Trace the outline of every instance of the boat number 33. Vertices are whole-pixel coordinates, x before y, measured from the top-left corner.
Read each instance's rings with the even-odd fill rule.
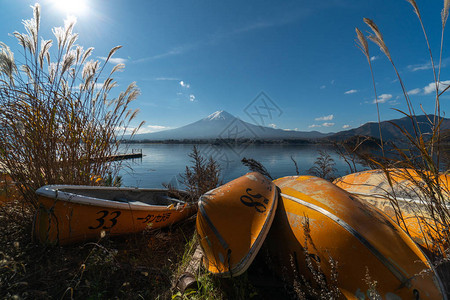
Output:
[[[96,214],[101,216],[95,220],[99,223],[95,225],[97,226],[90,226],[87,228],[92,229],[97,229],[101,227],[103,228],[101,229],[110,229],[116,225],[117,223],[117,218],[121,215],[121,211],[114,211],[110,213],[106,210],[102,210],[97,212],[98,213]]]
[[[245,205],[249,207],[253,207],[255,208],[257,212],[262,213],[266,211],[266,206],[269,202],[269,200],[262,195],[258,193],[255,194],[250,192],[253,190],[251,188],[247,188],[246,191],[246,195],[242,195],[239,200]]]

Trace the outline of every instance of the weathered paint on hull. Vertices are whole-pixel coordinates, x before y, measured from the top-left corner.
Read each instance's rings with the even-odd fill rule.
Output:
[[[260,248],[270,228],[276,210],[278,193],[274,184],[262,175],[254,172],[245,175],[205,194],[199,199],[196,228],[200,239],[200,244],[205,255],[204,264],[205,268],[216,275],[224,277],[237,276],[243,273],[250,265]]]
[[[35,217],[34,232],[35,236],[39,242],[49,244],[57,244],[62,245],[99,239],[103,233],[114,236],[140,232],[147,228],[153,229],[165,227],[185,219],[196,212],[196,206],[193,204],[182,204],[163,206],[148,206],[147,209],[133,209],[133,205],[128,205],[128,208],[121,203],[116,207],[111,205],[107,206],[82,204],[43,196],[39,196],[40,206]]]
[[[357,196],[364,201],[378,208],[386,214],[409,234],[416,243],[432,251],[438,250],[433,248],[435,244],[433,241],[439,239],[436,230],[440,230],[439,225],[434,223],[424,202],[426,198],[420,190],[414,186],[413,181],[418,183],[422,181],[419,175],[413,170],[391,170],[392,188],[389,184],[385,173],[381,170],[371,170],[351,174],[335,179],[334,184],[351,193]],[[450,177],[442,174],[439,178],[443,193],[448,199],[448,191]],[[401,210],[402,218],[398,218],[393,207],[393,202],[389,199],[396,199],[396,203]],[[427,228],[427,224],[432,224],[433,228]]]
[[[302,275],[312,280],[307,264],[305,248],[313,266],[319,266],[329,283],[333,272],[329,258],[337,262],[337,285],[344,298],[361,298],[367,297],[368,286],[364,281],[367,271],[373,281],[377,281],[377,290],[384,299],[415,299],[414,295],[419,293],[420,299],[443,299],[440,282],[433,272],[428,272],[422,277],[417,275],[430,267],[427,259],[411,239],[394,223],[380,212],[327,181],[309,176],[294,176],[277,179],[273,182],[282,190],[276,216],[267,240],[269,252],[276,272],[292,283]],[[304,226],[307,217],[309,221],[309,232]]]

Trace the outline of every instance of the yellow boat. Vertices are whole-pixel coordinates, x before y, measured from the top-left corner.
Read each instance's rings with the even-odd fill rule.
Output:
[[[147,228],[155,229],[171,225],[193,215],[196,211],[196,204],[185,202],[186,194],[180,191],[171,191],[163,189],[149,189],[113,187],[56,185],[50,185],[39,188],[36,192],[40,206],[35,217],[34,228],[34,235],[40,243],[57,244],[62,245],[90,240],[95,240],[106,234],[113,236],[139,232]]]
[[[417,188],[417,184],[424,184],[420,176],[415,170],[408,169],[404,170],[397,169],[391,169],[389,172],[392,182],[392,187],[389,183],[384,170],[371,170],[350,174],[339,178],[334,181],[334,184],[351,193],[381,210],[389,216],[413,238],[416,243],[430,250],[434,251],[433,246],[433,240],[438,239],[439,224],[435,224],[432,220],[429,209],[425,202],[427,198],[421,189]],[[439,178],[440,187],[443,194],[448,200],[450,175],[441,175]],[[402,213],[402,218],[397,218],[393,205],[394,202],[398,205]],[[431,227],[426,224],[432,224]]]
[[[266,240],[271,260],[276,272],[292,283],[307,278],[314,284],[313,276],[308,272],[308,267],[314,266],[320,268],[317,274],[324,274],[326,282],[333,283],[334,266],[337,261],[337,276],[335,283],[344,298],[351,299],[366,299],[369,295],[369,284],[364,281],[368,273],[372,282],[376,282],[376,290],[383,299],[446,299],[440,279],[435,274],[431,264],[421,250],[403,230],[380,211],[355,197],[330,182],[311,176],[292,176],[278,179],[273,182],[282,190],[275,219],[270,232]]]
[[[278,195],[277,189],[272,182],[259,173],[253,172],[245,175],[211,191],[202,196],[199,201],[196,227],[200,240],[200,244],[204,254],[203,263],[206,269],[216,275],[223,277],[239,276],[249,267],[259,250],[270,228],[276,211]]]

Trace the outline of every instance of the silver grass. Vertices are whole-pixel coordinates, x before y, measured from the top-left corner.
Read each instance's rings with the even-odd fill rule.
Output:
[[[52,32],[54,35],[56,39],[58,47],[58,49],[61,49],[62,47],[62,43],[64,39],[65,33],[64,29],[61,27],[54,27],[52,30]]]
[[[365,37],[362,33],[358,28],[355,28],[356,33],[357,35],[357,39],[355,39],[356,44],[359,49],[361,50],[368,60],[370,64],[370,57],[369,52],[368,43]]]
[[[23,20],[23,24],[27,32],[26,38],[26,42],[28,50],[30,50],[32,54],[36,54],[37,44],[38,33],[37,30],[36,22],[33,18],[29,20]]]
[[[392,60],[392,59],[389,51],[383,40],[380,40],[377,36],[371,35],[369,35],[368,38],[369,39],[380,47],[380,49],[386,56],[391,62]]]
[[[81,56],[83,52],[83,47],[79,46],[77,46],[75,50],[76,52],[76,63],[79,63],[80,62]]]
[[[133,111],[132,112],[131,116],[129,116],[129,120],[131,120],[135,119],[137,115],[139,112],[139,110],[137,109]]]
[[[125,64],[121,63],[119,64],[118,64],[115,66],[114,67],[111,72],[110,75],[111,75],[117,71],[120,71],[124,69],[125,68]]]
[[[121,48],[123,47],[120,45],[118,46],[114,46],[116,47],[112,48],[107,57],[106,62],[108,62],[111,57],[112,57],[115,52]]]
[[[32,78],[32,73],[29,66],[27,65],[22,65],[21,68],[22,72],[24,72],[27,76],[29,80],[32,80],[33,76]]]
[[[52,40],[42,40],[41,43],[41,47],[38,58],[39,58],[39,62],[41,70],[43,67],[44,59],[46,58],[50,48],[51,48],[52,44]]]
[[[36,32],[35,43],[37,46],[38,40],[38,36],[40,25],[40,6],[37,2],[34,6],[31,6],[33,10],[34,19],[35,23]]]
[[[50,63],[48,67],[48,76],[50,83],[53,83],[55,79],[56,75],[57,65],[56,63]]]
[[[363,20],[371,29],[375,35],[376,35],[379,40],[384,42],[383,36],[382,35],[378,27],[372,20],[367,18],[363,18]]]
[[[381,51],[386,55],[388,59],[392,62],[391,56],[389,51],[385,43],[382,35],[378,27],[371,19],[365,18],[364,17],[364,22],[369,26],[374,34],[375,35],[369,35],[368,38],[373,42],[379,46]]]
[[[8,78],[11,83],[14,82],[13,77],[13,75],[17,72],[17,68],[15,62],[13,53],[7,45],[1,42],[0,43],[1,50],[0,53],[0,76],[4,75]]]
[[[444,0],[444,6],[441,12],[442,27],[445,27],[446,22],[448,18],[450,5],[450,0]]]
[[[50,53],[48,51],[46,54],[47,64],[50,65],[51,63]]]
[[[16,31],[14,32],[13,33],[13,34],[16,38],[21,46],[26,49],[27,46],[26,45],[27,43],[25,41],[25,36],[22,34]]]
[[[66,53],[63,58],[63,62],[61,72],[61,74],[64,74],[75,62],[76,56],[76,52],[74,51],[70,51]]]
[[[421,17],[420,12],[417,5],[415,0],[405,0],[408,2],[412,5],[416,14],[419,18],[420,19]]]
[[[91,54],[94,49],[95,48],[91,47],[87,49],[84,53],[80,62],[82,65],[85,61]]]
[[[88,61],[84,64],[82,72],[82,77],[85,81],[89,76],[91,76],[96,73],[96,72],[98,68],[98,61],[97,61],[92,60]]]
[[[72,47],[77,40],[79,35],[77,34],[72,34],[70,37],[68,44],[66,50],[67,48],[67,51],[71,50]]]
[[[65,25],[62,43],[63,45],[67,45],[65,44],[72,39],[72,32],[74,27],[76,23],[76,18],[74,17],[68,17],[64,22]]]

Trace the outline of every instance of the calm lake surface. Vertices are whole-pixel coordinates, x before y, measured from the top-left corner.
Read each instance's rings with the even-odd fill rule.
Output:
[[[344,161],[340,159],[331,146],[319,145],[244,145],[231,146],[225,145],[198,145],[200,153],[207,157],[211,156],[219,162],[222,172],[223,182],[227,182],[245,174],[250,171],[240,161],[243,157],[252,158],[262,163],[274,178],[292,175],[296,175],[296,169],[291,156],[296,160],[300,174],[307,174],[307,170],[312,167],[318,155],[318,150],[325,150],[335,161],[336,174],[343,175],[349,173],[348,167]],[[193,145],[187,144],[134,144],[122,146],[122,152],[130,152],[134,149],[142,149],[143,159],[138,159],[122,161],[124,168],[120,173],[123,178],[123,186],[158,188],[162,187],[162,183],[170,183],[175,186],[182,187],[178,182],[180,172],[184,173],[186,165],[191,165],[191,159],[188,155],[192,150]]]

